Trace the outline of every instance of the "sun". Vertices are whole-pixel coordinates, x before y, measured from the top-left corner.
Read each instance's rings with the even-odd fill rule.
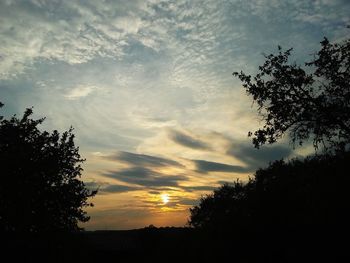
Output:
[[[169,195],[167,194],[161,194],[161,198],[164,205],[168,203],[169,201]]]

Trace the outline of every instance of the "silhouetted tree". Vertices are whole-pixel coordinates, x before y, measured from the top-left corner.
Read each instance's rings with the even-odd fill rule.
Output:
[[[202,197],[198,205],[190,209],[191,214],[189,224],[196,228],[216,229],[223,227],[227,229],[239,222],[243,222],[248,223],[250,220],[250,216],[247,210],[248,206],[247,199],[248,189],[253,181],[250,180],[247,184],[237,181],[232,184],[225,184],[213,191],[213,193]]]
[[[214,251],[218,254],[226,251],[228,256],[238,262],[292,262],[303,259],[310,262],[326,260],[337,262],[347,251],[342,240],[347,238],[350,217],[348,212],[350,195],[347,188],[350,183],[349,170],[350,152],[343,152],[336,155],[325,155],[309,157],[304,160],[276,161],[264,169],[259,169],[247,183],[241,183],[237,182],[231,185],[224,185],[201,199],[199,204],[191,209],[189,224],[197,231],[203,234],[201,241],[204,246],[203,251]]]
[[[301,226],[345,226],[350,218],[347,212],[349,207],[348,200],[350,195],[347,189],[350,183],[350,179],[348,175],[350,158],[350,152],[344,152],[337,155],[317,155],[301,160],[296,159],[286,162],[282,160],[273,162],[266,169],[259,169],[247,183],[236,182],[231,185],[224,185],[214,191],[214,193],[201,198],[199,205],[190,209],[190,225],[196,228],[215,229],[223,229],[228,230],[233,228],[246,226],[248,228],[265,229],[269,227],[281,227],[285,230],[290,227]]]
[[[31,119],[32,109],[27,109],[22,118],[13,117],[9,119],[0,116],[0,167],[1,171],[0,196],[0,231],[29,232],[64,231],[72,231],[79,230],[78,221],[85,222],[90,219],[82,208],[93,205],[86,200],[95,195],[97,191],[91,191],[86,188],[83,182],[79,179],[83,170],[80,165],[83,161],[78,152],[79,148],[75,146],[72,128],[60,135],[55,129],[52,133],[38,130],[38,125],[42,124],[44,118],[36,120]]]
[[[292,142],[300,144],[311,137],[316,148],[321,144],[337,148],[350,144],[350,39],[337,43],[332,44],[325,38],[321,43],[322,47],[311,62],[304,64],[310,68],[306,70],[298,65],[288,62],[292,49],[283,52],[280,46],[277,55],[271,54],[267,56],[264,64],[259,67],[259,72],[253,77],[242,72],[234,72],[233,75],[238,77],[242,81],[247,93],[251,95],[258,106],[258,110],[265,122],[264,127],[254,132],[253,142],[256,148],[266,143],[273,143],[285,133],[289,132]],[[253,135],[250,131],[249,136]]]

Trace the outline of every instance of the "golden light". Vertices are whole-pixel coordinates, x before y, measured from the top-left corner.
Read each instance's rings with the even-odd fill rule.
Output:
[[[169,195],[167,194],[161,194],[161,198],[164,205],[168,203],[169,201]]]

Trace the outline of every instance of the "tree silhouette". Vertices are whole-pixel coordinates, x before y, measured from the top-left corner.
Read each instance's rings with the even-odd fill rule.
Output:
[[[266,229],[270,227],[281,227],[285,230],[298,226],[346,226],[349,219],[347,211],[349,195],[347,188],[350,183],[350,178],[348,174],[348,165],[350,161],[350,152],[343,152],[342,154],[332,155],[318,155],[309,157],[303,160],[294,159],[288,162],[281,160],[273,162],[266,168],[257,170],[254,176],[246,183],[236,182],[230,185],[226,184],[215,190],[213,194],[202,197],[199,204],[190,209],[191,214],[189,224],[196,228],[234,230],[236,226],[249,228]]]
[[[250,180],[247,184],[237,181],[232,184],[225,184],[216,190],[211,194],[202,197],[199,204],[190,209],[190,217],[189,224],[195,228],[216,229],[223,227],[227,230],[233,226],[238,222],[248,223],[250,215],[247,210],[248,206],[247,199],[248,190],[253,182]]]
[[[247,93],[251,95],[258,106],[258,110],[265,122],[264,127],[254,132],[253,142],[256,148],[266,143],[273,143],[281,137],[284,133],[289,132],[292,142],[302,144],[305,140],[312,138],[315,149],[320,145],[333,148],[344,148],[350,141],[350,39],[332,44],[325,38],[321,43],[322,47],[311,62],[305,64],[309,69],[304,69],[294,63],[288,62],[292,49],[284,51],[279,46],[277,55],[271,54],[267,56],[264,64],[259,67],[259,73],[253,77],[242,72],[236,72],[232,73],[242,81]],[[249,136],[253,135],[250,131]]]
[[[0,231],[27,232],[68,231],[79,230],[78,221],[85,222],[90,219],[82,208],[93,205],[86,200],[95,195],[97,191],[91,191],[86,188],[83,182],[79,180],[82,171],[81,164],[84,160],[80,156],[78,150],[74,143],[74,136],[72,127],[60,135],[55,129],[52,133],[38,130],[38,126],[43,123],[44,118],[36,120],[31,119],[32,109],[27,109],[22,118],[13,117],[6,119],[0,115],[0,158],[1,166],[0,201]]]

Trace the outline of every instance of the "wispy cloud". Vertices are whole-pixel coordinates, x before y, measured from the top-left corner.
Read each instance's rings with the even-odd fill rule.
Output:
[[[184,186],[183,188],[187,191],[191,192],[194,191],[211,191],[215,189],[217,187],[215,186]]]
[[[79,85],[69,90],[69,91],[63,96],[69,100],[76,100],[85,97],[89,95],[93,92],[99,89],[97,88],[99,87],[93,86]]]
[[[197,149],[204,150],[209,149],[209,146],[204,142],[191,136],[179,131],[174,130],[170,130],[169,133],[169,138],[175,142],[183,146],[188,147],[193,149]]]
[[[154,167],[175,166],[182,166],[181,164],[173,160],[158,157],[144,154],[139,154],[128,152],[118,152],[113,154],[105,156],[106,159],[119,162],[124,162],[130,165],[139,166],[149,167],[150,166]]]
[[[241,166],[224,164],[222,163],[213,162],[202,160],[193,160],[196,166],[196,169],[200,172],[204,173],[213,172],[229,172],[242,173],[246,173],[251,170],[249,170],[246,168]]]
[[[255,148],[250,145],[243,144],[237,143],[233,143],[227,150],[227,154],[238,158],[244,162],[250,169],[251,172],[258,168],[262,168],[266,166],[270,162],[277,160],[284,159],[289,157],[294,153],[291,147],[287,145],[281,145],[265,146],[258,149]]]
[[[117,171],[113,171],[105,173],[103,175],[110,178],[116,179],[123,182],[131,184],[138,185],[146,187],[155,187],[162,186],[160,187],[169,186],[178,186],[178,181],[183,181],[187,179],[184,175],[164,175],[143,167],[133,167],[131,168]]]
[[[89,181],[91,182],[85,182],[85,185],[91,190],[98,190],[98,194],[118,193],[121,193],[139,190],[141,189],[139,187],[116,184],[104,183],[93,181]]]

